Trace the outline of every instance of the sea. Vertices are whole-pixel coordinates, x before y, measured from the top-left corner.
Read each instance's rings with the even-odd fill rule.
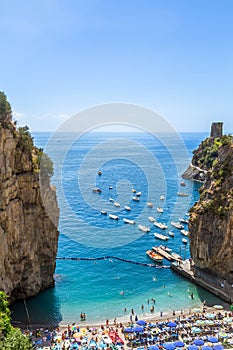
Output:
[[[204,133],[182,133],[178,135],[155,135],[143,131],[137,132],[111,132],[101,131],[82,134],[66,133],[54,134],[50,132],[33,132],[34,143],[48,153],[54,164],[54,174],[51,180],[57,189],[57,197],[60,210],[58,254],[57,258],[74,258],[70,260],[57,260],[55,275],[55,286],[44,291],[34,297],[15,303],[11,308],[13,321],[19,324],[48,324],[80,322],[80,314],[85,313],[87,323],[101,323],[108,319],[124,317],[129,319],[132,308],[138,318],[150,313],[151,306],[154,305],[155,313],[177,310],[191,309],[200,306],[205,299],[210,306],[221,302],[218,298],[175,273],[170,268],[170,262],[164,260],[162,265],[156,264],[146,255],[146,251],[165,242],[154,237],[155,232],[167,235],[170,230],[174,233],[174,237],[170,237],[164,244],[185,259],[190,258],[189,245],[182,242],[183,236],[179,230],[171,226],[171,221],[177,221],[181,218],[188,219],[189,208],[198,200],[200,183],[185,180],[180,177],[191,161],[192,153],[208,135]],[[148,220],[148,216],[153,216],[157,221],[165,223],[168,227],[164,232],[157,228]],[[150,227],[150,233],[145,233],[139,230],[138,223]],[[124,224],[123,218],[135,220],[136,225]],[[139,201],[132,200],[136,194],[132,190],[140,192]],[[108,214],[118,215],[118,220],[111,219]],[[44,204],[50,216],[49,203]],[[125,211],[124,205],[130,206],[131,211]],[[148,201],[153,203],[153,209],[147,206]],[[157,207],[163,208],[163,213],[158,213]],[[186,193],[188,196],[179,196],[178,192]],[[107,211],[107,215],[101,214],[101,210]],[[114,206],[115,201],[119,203],[120,207]],[[102,193],[94,192],[97,187]],[[180,185],[181,181],[185,182],[185,186]]]

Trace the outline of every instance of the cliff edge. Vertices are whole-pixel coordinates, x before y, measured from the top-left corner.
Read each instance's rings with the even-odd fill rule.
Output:
[[[32,296],[49,287],[54,285],[53,273],[55,269],[58,240],[58,230],[57,230],[59,215],[55,189],[50,184],[49,172],[44,178],[43,183],[45,190],[44,195],[53,209],[54,216],[51,221],[44,208],[40,190],[39,177],[40,169],[39,165],[42,154],[42,150],[35,147],[27,127],[16,129],[8,114],[7,119],[0,114],[0,242],[0,289],[4,291],[10,298],[11,302],[20,299]]]
[[[197,151],[194,152],[193,163],[205,170],[205,180],[200,192],[200,200],[191,208],[190,213],[189,227],[190,237],[190,246],[191,256],[196,267],[221,280],[228,284],[233,284],[233,187],[233,150],[232,137],[227,135],[215,138],[211,137],[202,142]]]

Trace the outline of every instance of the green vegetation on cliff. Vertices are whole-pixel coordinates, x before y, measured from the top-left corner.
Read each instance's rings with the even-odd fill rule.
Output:
[[[19,329],[12,326],[10,322],[10,311],[8,307],[8,304],[7,297],[4,292],[0,291],[0,349],[3,350],[32,350],[32,345],[30,341],[30,339],[23,335]]]
[[[6,119],[7,115],[11,114],[11,108],[10,104],[7,100],[6,94],[2,91],[0,91],[0,118]]]

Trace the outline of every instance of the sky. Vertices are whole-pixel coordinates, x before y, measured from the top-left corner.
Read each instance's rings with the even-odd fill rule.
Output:
[[[24,0],[0,0],[0,30],[1,34],[0,55],[0,89],[6,93],[13,109],[15,118],[20,125],[28,125],[32,131],[55,130],[66,120],[80,111],[93,106],[113,102],[123,102],[137,104],[160,113],[178,131],[209,131],[211,121],[223,121],[225,132],[233,132],[233,1],[229,0],[79,0],[42,0],[38,1]]]

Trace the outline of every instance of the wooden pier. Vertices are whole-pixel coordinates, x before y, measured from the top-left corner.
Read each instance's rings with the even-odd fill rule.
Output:
[[[157,253],[161,255],[165,258],[170,261],[178,261],[176,262],[182,261],[178,258],[173,256],[169,253],[162,249],[161,247],[155,246],[156,247],[152,247],[152,251],[153,250]]]

